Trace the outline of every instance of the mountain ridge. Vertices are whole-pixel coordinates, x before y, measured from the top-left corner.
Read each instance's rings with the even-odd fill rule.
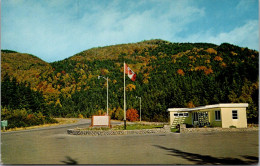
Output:
[[[127,108],[139,108],[135,96],[143,96],[142,112],[144,120],[153,121],[165,121],[168,116],[165,110],[170,107],[191,107],[209,104],[214,104],[222,102],[247,102],[251,105],[248,111],[248,116],[250,121],[254,121],[258,116],[258,84],[259,80],[258,71],[258,61],[259,55],[258,51],[240,47],[227,43],[223,43],[219,45],[208,43],[173,43],[158,39],[153,40],[147,40],[135,43],[121,44],[109,46],[92,48],[78,53],[63,60],[50,63],[45,62],[39,58],[29,54],[24,54],[11,51],[7,52],[2,50],[2,59],[1,63],[2,75],[2,80],[6,74],[15,77],[18,82],[28,82],[32,90],[42,92],[46,102],[50,109],[49,114],[54,116],[71,117],[76,117],[80,114],[88,117],[99,112],[105,112],[106,84],[104,80],[98,80],[96,76],[101,75],[109,78],[109,111],[112,118],[117,119],[122,119],[123,69],[123,62],[126,62],[131,69],[138,74],[135,83],[128,80],[126,86],[128,98]],[[27,60],[22,59],[27,56]]]

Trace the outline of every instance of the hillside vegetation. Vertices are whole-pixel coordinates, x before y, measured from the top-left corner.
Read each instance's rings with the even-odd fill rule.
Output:
[[[132,70],[137,74],[135,83],[126,77],[126,85],[127,109],[133,108],[139,110],[139,100],[136,96],[142,97],[142,120],[151,121],[167,121],[168,117],[167,108],[182,107],[192,107],[210,104],[234,102],[234,103],[243,102],[249,103],[248,113],[248,122],[258,122],[258,86],[259,82],[258,69],[259,54],[257,51],[239,47],[231,44],[225,43],[218,45],[206,43],[173,43],[161,40],[150,40],[137,43],[124,44],[94,48],[81,52],[69,58],[49,64],[32,55],[19,53],[8,50],[2,50],[2,59],[1,63],[2,75],[2,83],[5,81],[6,75],[16,79],[18,83],[23,83],[34,91],[39,92],[44,97],[45,107],[41,111],[45,115],[59,117],[77,117],[79,116],[90,117],[95,114],[101,114],[106,112],[106,81],[103,79],[98,79],[99,74],[109,78],[109,113],[113,119],[123,119],[123,62],[125,61]],[[3,103],[2,99],[2,106],[16,105],[12,103]]]

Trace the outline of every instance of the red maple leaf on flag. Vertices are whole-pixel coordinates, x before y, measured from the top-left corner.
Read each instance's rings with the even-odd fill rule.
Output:
[[[125,72],[132,81],[135,81],[136,77],[136,74],[129,68],[131,67],[128,67],[125,63]]]

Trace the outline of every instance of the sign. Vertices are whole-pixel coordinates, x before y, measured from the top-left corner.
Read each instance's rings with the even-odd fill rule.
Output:
[[[1,120],[1,127],[7,127],[8,123],[8,121],[7,120],[3,120],[2,122]]]
[[[1,120],[1,128],[2,126],[4,131],[5,131],[5,127],[7,127],[8,123],[8,121],[7,120],[3,120],[2,122]]]
[[[91,125],[92,127],[97,126],[105,126],[110,127],[110,116],[106,115],[96,116],[98,115],[94,115],[92,116]]]

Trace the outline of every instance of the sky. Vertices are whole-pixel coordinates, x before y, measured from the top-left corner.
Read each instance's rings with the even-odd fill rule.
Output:
[[[99,47],[125,43],[133,43],[153,39],[160,39],[172,42],[188,42],[192,43],[201,42],[213,43],[219,45],[226,42],[242,47],[247,47],[250,49],[259,50],[259,17],[258,0],[1,0],[1,49],[7,49],[19,52],[32,54],[47,62],[52,62],[62,60],[82,51],[95,47]]]

